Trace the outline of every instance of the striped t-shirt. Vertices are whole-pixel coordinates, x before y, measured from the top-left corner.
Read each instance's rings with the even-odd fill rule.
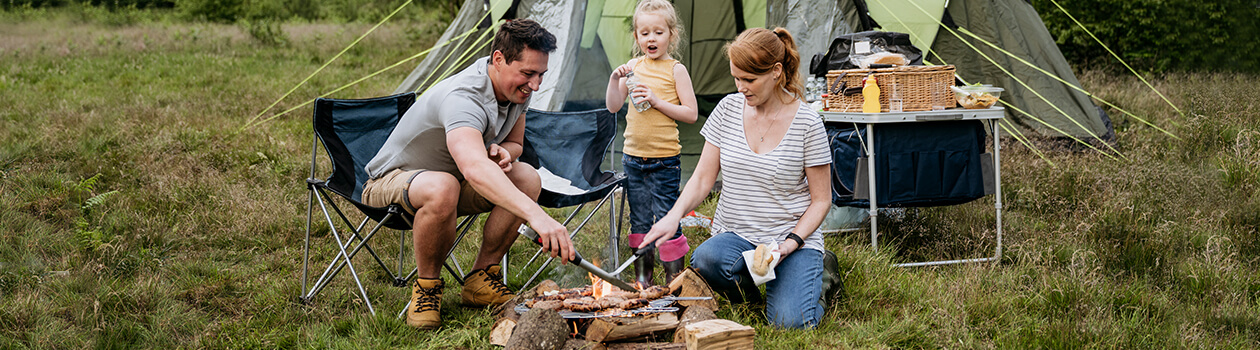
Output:
[[[752,151],[745,136],[743,112],[746,100],[742,94],[736,93],[727,96],[719,102],[702,127],[701,136],[721,150],[719,159],[723,184],[713,224],[713,232],[733,232],[754,244],[780,242],[791,232],[810,204],[810,193],[804,171],[807,167],[830,164],[831,159],[823,123],[818,114],[803,103],[799,105],[791,125],[780,143],[767,154],[757,154]],[[822,235],[816,232],[807,236],[804,248],[824,250]],[[751,134],[760,135],[762,131],[757,130]]]

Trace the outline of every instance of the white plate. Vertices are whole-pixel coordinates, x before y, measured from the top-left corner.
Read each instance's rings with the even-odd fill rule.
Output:
[[[777,250],[777,243],[768,244],[768,247],[771,252],[773,259],[768,266],[766,274],[760,276],[755,273],[752,268],[755,254],[755,249],[742,252],[749,273],[752,277],[755,284],[760,285],[772,280],[776,279],[775,268],[780,263],[780,254]]]

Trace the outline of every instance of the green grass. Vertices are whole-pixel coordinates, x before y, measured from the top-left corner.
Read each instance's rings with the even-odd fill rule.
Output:
[[[310,106],[237,134],[238,128],[369,27],[365,24],[287,23],[283,43],[264,45],[239,26],[175,23],[159,18],[120,25],[48,15],[0,13],[0,161],[0,348],[261,348],[318,347],[489,348],[490,311],[457,307],[459,289],[450,277],[444,300],[445,327],[433,333],[413,330],[394,318],[409,292],[392,286],[369,258],[357,263],[379,315],[370,316],[349,279],[339,278],[309,305],[299,303],[306,192],[303,183],[310,169]],[[1174,74],[1152,77],[1153,83],[1187,113],[1180,116],[1134,78],[1086,72],[1079,76],[1087,89],[1172,131],[1180,141],[1131,119],[1115,117],[1118,147],[1130,160],[1117,162],[1093,153],[1046,150],[1054,166],[1012,142],[1003,151],[1005,253],[1001,264],[899,269],[889,263],[930,258],[960,258],[987,254],[993,234],[991,201],[910,211],[903,220],[883,223],[883,249],[872,252],[864,232],[827,238],[840,257],[846,292],[816,331],[774,330],[762,320],[763,305],[723,305],[718,315],[758,328],[757,348],[1149,348],[1153,347],[1252,348],[1260,342],[1260,111],[1252,95],[1256,75]],[[290,108],[432,45],[432,22],[389,24],[297,91],[275,110]],[[348,98],[387,95],[409,71],[401,67],[333,96]],[[316,224],[318,264],[326,264],[332,251],[328,227]],[[519,241],[513,250],[512,283],[525,282],[515,269],[534,251],[529,243]],[[579,284],[585,275],[566,267],[551,270],[563,285]],[[583,252],[597,252],[602,231],[583,233]],[[398,254],[390,236],[377,237],[385,257]],[[467,266],[477,236],[457,253]],[[705,232],[689,230],[693,245],[702,242]],[[700,210],[712,214],[712,201]]]

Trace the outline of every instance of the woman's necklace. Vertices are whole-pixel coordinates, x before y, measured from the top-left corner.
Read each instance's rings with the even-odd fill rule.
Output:
[[[774,125],[782,111],[780,111],[771,115],[771,118],[769,124],[765,129],[765,131],[763,131],[763,135],[761,135],[759,143],[760,142],[764,142],[764,138],[768,133]]]

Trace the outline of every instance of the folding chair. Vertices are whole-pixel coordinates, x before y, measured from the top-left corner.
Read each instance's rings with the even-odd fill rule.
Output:
[[[367,177],[365,166],[377,153],[397,124],[400,118],[416,99],[415,93],[403,93],[390,96],[370,99],[316,99],[314,112],[311,172],[307,181],[308,195],[308,213],[303,260],[302,294],[298,299],[307,304],[344,268],[348,268],[361,296],[370,312],[376,314],[352,259],[362,250],[366,250],[393,281],[394,286],[403,287],[416,275],[415,267],[406,275],[402,275],[405,264],[411,263],[408,252],[413,218],[398,203],[379,208],[361,203],[361,194]],[[313,209],[314,203],[318,204],[338,249],[336,255],[308,290]],[[368,243],[382,228],[399,230],[397,269],[391,269]],[[333,169],[325,180],[316,179],[319,143],[323,145]],[[343,212],[333,195],[353,204],[365,217],[356,226]],[[463,270],[448,252],[444,267],[462,284]],[[454,242],[457,246],[477,216],[467,216],[457,227],[458,236]],[[342,231],[331,213],[335,213],[348,232]],[[377,222],[368,230],[364,231],[369,220]],[[454,262],[456,270],[449,264]]]
[[[620,232],[620,213],[624,211],[624,195],[620,211],[610,203],[615,194],[625,183],[625,174],[600,169],[605,156],[610,149],[617,131],[617,116],[605,108],[574,112],[545,112],[531,109],[527,112],[524,149],[520,160],[537,168],[543,179],[543,188],[538,201],[541,206],[549,208],[565,208],[575,206],[562,223],[567,226],[581,211],[586,204],[598,200],[595,206],[575,228],[570,229],[570,239],[574,238],[601,208],[608,204],[609,229],[608,233],[612,256],[616,258]],[[554,259],[547,258],[521,288],[529,287]],[[536,260],[543,250],[539,249],[518,271],[517,276]]]

